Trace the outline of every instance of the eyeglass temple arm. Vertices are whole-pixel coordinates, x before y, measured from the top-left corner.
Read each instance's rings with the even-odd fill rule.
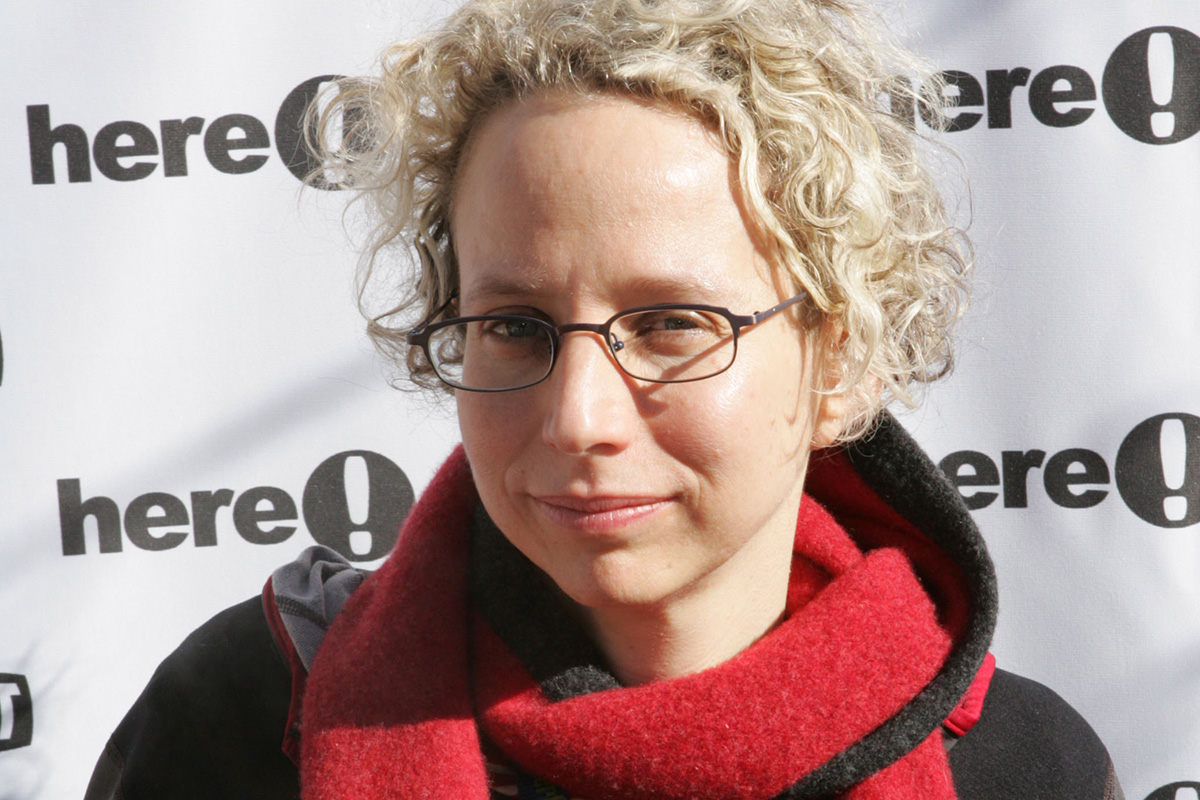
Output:
[[[435,320],[457,299],[458,294],[455,290],[442,305],[428,315],[405,335],[409,344],[413,344],[417,343],[417,339],[422,335],[427,327]]]
[[[800,293],[766,310],[757,312],[744,316],[734,317],[740,327],[747,327],[761,323],[772,316],[801,301],[808,297],[807,291],[801,291]]]

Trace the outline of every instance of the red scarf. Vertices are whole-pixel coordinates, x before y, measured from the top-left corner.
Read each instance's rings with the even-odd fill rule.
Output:
[[[788,616],[777,628],[727,663],[694,675],[632,688],[613,688],[551,699],[515,654],[522,643],[506,642],[474,607],[469,576],[472,518],[478,499],[461,449],[447,461],[410,515],[393,556],[353,596],[331,629],[316,658],[304,700],[301,776],[304,798],[456,798],[487,800],[488,788],[478,729],[523,769],[587,800],[742,798],[764,800],[780,795],[893,717],[935,677],[950,650],[951,639],[939,624],[937,612],[901,551],[885,547],[863,555],[827,512],[806,496],[798,519]],[[842,794],[852,800],[952,800],[955,796],[939,728],[899,759]]]

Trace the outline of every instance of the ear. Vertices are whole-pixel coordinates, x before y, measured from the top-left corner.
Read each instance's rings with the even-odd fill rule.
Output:
[[[813,420],[813,429],[810,447],[814,450],[830,446],[836,442],[853,412],[853,403],[848,391],[826,394],[819,394]]]
[[[835,321],[828,321],[817,333],[817,359],[814,372],[814,403],[811,417],[813,426],[810,447],[815,450],[833,445],[856,415],[872,405],[880,390],[880,382],[875,376],[867,375],[855,384],[848,386],[839,386],[843,377],[842,348],[848,336],[840,324]]]

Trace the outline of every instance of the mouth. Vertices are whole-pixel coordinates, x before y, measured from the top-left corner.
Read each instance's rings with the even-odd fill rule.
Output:
[[[625,527],[644,520],[664,510],[669,503],[669,499],[663,497],[643,496],[604,496],[582,497],[571,495],[556,496],[534,496],[533,500],[538,512],[557,526],[587,533],[614,533]]]

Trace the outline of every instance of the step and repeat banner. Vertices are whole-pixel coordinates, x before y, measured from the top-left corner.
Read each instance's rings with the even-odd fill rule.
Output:
[[[369,72],[384,43],[428,26],[454,5],[426,0],[167,4],[138,0],[93,4],[45,0],[6,7],[0,34],[0,510],[0,800],[80,797],[107,737],[161,660],[185,635],[220,609],[258,593],[271,570],[315,542],[371,567],[390,549],[403,515],[457,439],[451,408],[390,387],[353,306],[355,247],[342,193],[301,189],[296,144],[303,105],[331,75]],[[959,101],[944,120],[914,114],[913,125],[953,148],[946,185],[977,246],[976,299],[964,323],[957,372],[903,419],[958,486],[985,533],[998,567],[1003,605],[994,649],[1001,666],[1048,683],[1084,714],[1108,744],[1130,800],[1200,798],[1200,135],[1200,6],[1192,0],[1056,3],[925,0],[898,16]]]

